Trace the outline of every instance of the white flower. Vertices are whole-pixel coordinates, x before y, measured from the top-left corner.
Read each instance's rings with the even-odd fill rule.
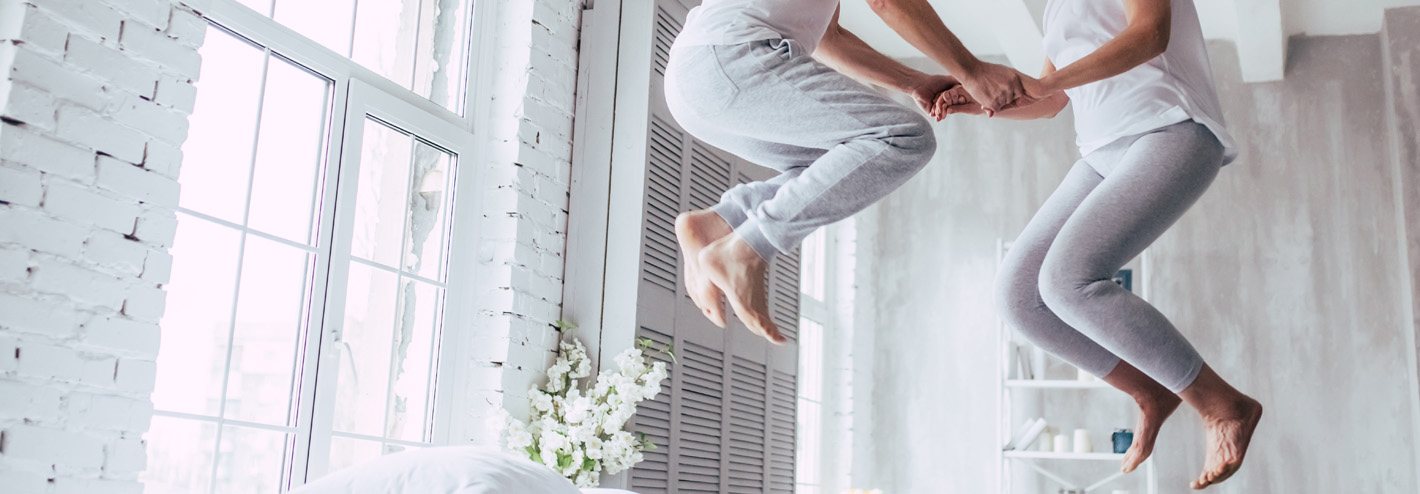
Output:
[[[557,452],[568,445],[567,438],[561,434],[554,430],[549,429],[542,431],[539,441],[539,446],[544,452],[549,451]]]
[[[506,431],[506,442],[508,448],[517,451],[521,451],[532,445],[532,436],[521,422],[512,421],[509,425]]]
[[[552,396],[535,389],[530,392],[530,404],[534,412],[546,413],[552,410],[555,401]]]
[[[625,424],[633,417],[640,402],[657,396],[668,373],[666,363],[648,361],[639,349],[627,350],[614,358],[614,366],[607,366],[591,383],[585,382],[591,374],[591,360],[580,341],[572,339],[559,343],[557,357],[546,373],[548,381],[541,389],[534,388],[529,391],[530,417],[526,424],[508,417],[502,419],[502,437],[505,447],[520,454],[532,453],[533,459],[551,468],[580,487],[596,487],[600,471],[614,474],[627,469],[642,460],[642,444],[632,432],[624,430]]]

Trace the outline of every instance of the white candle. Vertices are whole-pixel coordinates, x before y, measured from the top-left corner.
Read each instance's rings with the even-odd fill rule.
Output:
[[[1092,447],[1089,435],[1087,429],[1076,429],[1074,432],[1074,453],[1088,453],[1092,452]]]
[[[1054,437],[1054,452],[1059,453],[1068,453],[1070,450],[1070,438],[1066,435],[1062,433]]]

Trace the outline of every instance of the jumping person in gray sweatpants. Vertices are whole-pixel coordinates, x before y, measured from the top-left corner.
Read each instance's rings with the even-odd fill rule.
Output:
[[[1199,412],[1207,429],[1208,456],[1204,471],[1191,484],[1197,490],[1223,481],[1238,471],[1262,414],[1261,404],[1236,390],[1214,372],[1174,325],[1152,305],[1112,282],[1113,274],[1166,231],[1202,196],[1222,168],[1238,155],[1225,127],[1197,14],[1192,0],[1128,0],[1103,1],[1049,0],[1044,13],[1044,47],[1049,61],[1040,80],[1025,79],[1026,98],[999,113],[1004,118],[1050,118],[1073,103],[1081,158],[1010,248],[996,282],[1004,319],[1037,345],[1133,396],[1141,408],[1139,430],[1121,469],[1131,472],[1150,455],[1160,427],[1180,403],[1180,397]],[[948,90],[931,112],[940,119],[944,114],[981,112],[962,90]]]
[[[908,41],[949,70],[954,77],[928,75],[909,68],[877,52],[838,25],[838,0],[708,0],[692,11],[672,50],[664,86],[669,107],[680,126],[704,142],[781,173],[772,180],[735,186],[710,210],[688,212],[677,218],[677,235],[682,249],[689,294],[712,322],[725,328],[724,298],[749,329],[777,343],[785,341],[769,316],[765,280],[768,263],[778,254],[794,249],[810,232],[860,211],[899,187],[930,160],[936,149],[932,127],[918,112],[900,105],[850,77],[911,95],[925,110],[940,91],[959,86],[991,110],[1010,104],[1021,94],[1021,74],[1006,67],[980,62],[949,32],[926,0],[870,0],[877,13]]]

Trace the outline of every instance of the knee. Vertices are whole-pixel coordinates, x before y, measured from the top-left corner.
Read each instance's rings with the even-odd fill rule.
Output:
[[[1027,331],[1033,326],[1030,322],[1033,315],[1045,311],[1038,289],[1038,282],[1032,270],[1026,269],[1018,263],[1008,261],[1003,263],[995,281],[995,299],[996,309],[1004,321],[1018,330]]]
[[[902,158],[902,162],[919,169],[925,166],[935,155],[937,148],[937,142],[934,130],[930,123],[923,117],[915,113],[906,113],[907,118],[900,124],[894,126],[886,140],[887,144]]]
[[[1113,283],[1110,279],[1091,275],[1078,267],[1075,263],[1065,262],[1048,255],[1041,268],[1038,288],[1042,299],[1047,306],[1053,309],[1075,306],[1093,297],[1101,287],[1098,282]]]

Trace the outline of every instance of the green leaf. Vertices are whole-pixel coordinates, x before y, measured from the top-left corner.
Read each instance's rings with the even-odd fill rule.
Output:
[[[678,360],[676,355],[674,352],[674,342],[667,344],[666,348],[663,352],[671,359],[672,363],[678,365]]]
[[[559,469],[565,469],[571,465],[573,460],[570,454],[563,453],[557,453],[557,465]]]
[[[596,472],[600,470],[598,461],[590,458],[585,458],[581,467],[581,470],[585,471]]]
[[[576,324],[566,320],[559,319],[554,323],[554,327],[556,327],[559,332],[565,332],[568,330],[572,330],[576,328]]]
[[[525,449],[531,461],[536,463],[540,463],[540,456],[538,451],[535,446],[529,446]]]

